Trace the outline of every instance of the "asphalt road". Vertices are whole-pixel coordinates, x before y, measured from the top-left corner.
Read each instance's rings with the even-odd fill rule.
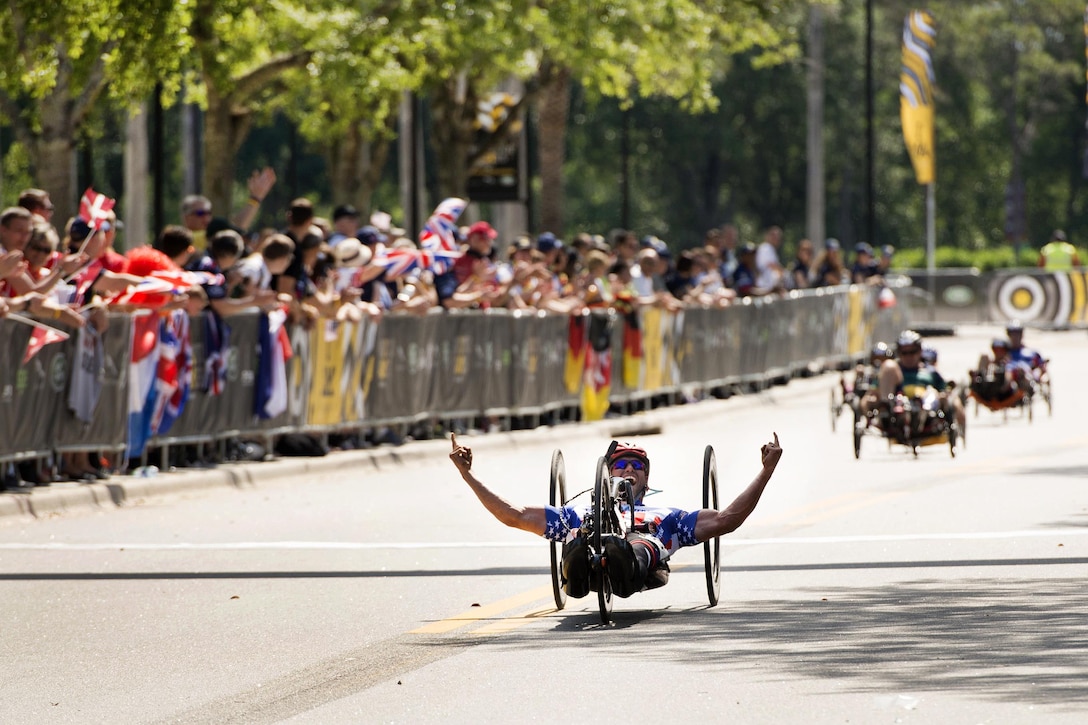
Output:
[[[660,426],[660,433],[637,437],[653,457],[651,481],[660,503],[693,509],[700,502],[702,451],[708,443],[717,451],[722,497],[729,501],[759,470],[759,446],[778,432],[785,455],[754,516],[724,543],[721,603],[708,608],[700,548],[678,552],[669,586],[615,602],[614,625],[601,626],[594,599],[573,600],[560,612],[551,601],[547,546],[490,518],[444,458],[444,442],[405,445],[395,461],[342,456],[323,469],[284,477],[273,464],[247,485],[193,488],[113,506],[78,507],[50,517],[0,517],[0,723],[490,723],[661,719],[748,723],[1082,723],[1088,715],[1088,486],[1088,431],[1081,413],[1088,405],[1086,333],[1028,331],[1028,341],[1051,357],[1055,391],[1053,415],[969,413],[967,447],[952,458],[946,445],[924,448],[917,458],[876,438],[864,438],[860,460],[854,459],[846,412],[832,432],[829,394],[837,376],[825,374],[752,395],[686,406],[629,421],[475,440],[477,474],[514,502],[544,503],[551,451],[564,450],[571,494],[591,487],[593,465],[619,427]],[[956,337],[934,339],[944,374],[960,380],[996,331],[964,327]]]

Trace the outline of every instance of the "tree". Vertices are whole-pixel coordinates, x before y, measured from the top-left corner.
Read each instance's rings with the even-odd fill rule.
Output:
[[[0,45],[0,110],[13,129],[15,137],[26,150],[35,184],[49,191],[59,219],[66,219],[76,211],[81,189],[76,189],[74,154],[81,129],[95,103],[107,91],[111,101],[125,106],[146,98],[156,81],[164,78],[168,92],[176,88],[177,71],[191,44],[185,30],[189,7],[166,0],[129,3],[122,0],[62,0],[46,3],[13,0],[0,18],[0,36],[10,41]]]

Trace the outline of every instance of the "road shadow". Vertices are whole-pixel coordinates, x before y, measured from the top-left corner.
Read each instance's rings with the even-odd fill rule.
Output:
[[[669,657],[696,669],[742,667],[761,671],[781,667],[800,677],[823,678],[857,693],[960,691],[996,701],[1043,704],[1081,710],[1088,702],[1088,632],[1083,615],[1088,609],[1088,590],[1082,577],[1069,578],[991,578],[950,581],[928,579],[871,587],[828,587],[796,589],[797,599],[722,600],[717,608],[670,609],[652,613],[623,611],[614,613],[623,638],[616,640],[587,626],[585,612],[569,619],[558,617],[553,628],[518,630],[487,646],[519,649],[584,643],[587,636],[600,637],[594,647],[614,648],[616,655],[637,662]]]

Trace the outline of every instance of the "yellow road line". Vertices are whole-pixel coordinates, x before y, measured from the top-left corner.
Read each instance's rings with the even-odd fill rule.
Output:
[[[430,623],[409,632],[411,634],[438,634],[445,633],[494,616],[511,609],[551,596],[552,590],[550,584],[493,603],[473,608],[449,618]]]
[[[520,615],[510,616],[488,624],[483,627],[471,631],[470,633],[476,635],[494,635],[507,632],[529,623],[547,614],[556,612],[555,606],[550,606],[532,610]]]

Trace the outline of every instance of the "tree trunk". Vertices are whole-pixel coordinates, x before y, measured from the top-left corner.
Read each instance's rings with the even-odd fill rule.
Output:
[[[474,132],[475,110],[477,106],[477,97],[470,83],[467,90],[459,93],[454,80],[437,87],[431,97],[432,133],[432,146],[437,162],[438,191],[440,198],[467,197],[469,158]]]
[[[359,124],[341,138],[332,140],[328,145],[326,155],[329,167],[330,185],[334,204],[351,203],[366,215],[366,211],[370,209],[373,193],[380,182],[391,145],[386,141],[367,141],[364,126]]]
[[[204,193],[212,203],[216,215],[229,218],[233,212],[233,193],[235,178],[235,155],[247,135],[250,125],[250,115],[243,111],[237,111],[232,95],[220,96],[209,83],[207,87],[207,107],[205,118],[204,152],[205,156],[203,185]]]
[[[541,183],[540,214],[540,228],[560,235],[564,233],[563,209],[564,205],[563,170],[565,159],[565,139],[570,103],[570,73],[566,68],[559,69],[544,87],[539,101],[539,137],[538,142]]]

